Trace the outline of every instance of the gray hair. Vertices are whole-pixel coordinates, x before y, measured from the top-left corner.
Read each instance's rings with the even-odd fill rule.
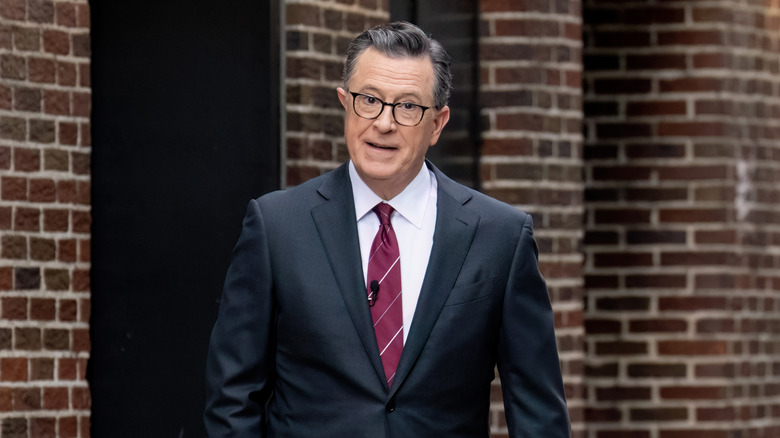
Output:
[[[343,74],[345,88],[354,73],[359,56],[367,49],[372,47],[386,56],[393,58],[420,57],[428,55],[433,65],[435,82],[433,91],[435,108],[440,109],[447,105],[452,87],[452,75],[450,70],[451,58],[441,44],[427,35],[418,27],[407,22],[400,21],[374,27],[364,32],[351,41],[347,50],[347,56]]]

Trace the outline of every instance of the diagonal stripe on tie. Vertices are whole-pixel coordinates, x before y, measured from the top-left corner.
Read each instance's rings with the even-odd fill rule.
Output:
[[[377,341],[388,387],[392,384],[403,347],[403,319],[401,277],[400,268],[400,255],[397,240],[390,219],[394,209],[386,203],[380,203],[373,210],[381,222],[371,248],[367,276],[367,293],[371,295],[370,283],[375,280],[379,282],[380,288],[370,309],[373,321]]]

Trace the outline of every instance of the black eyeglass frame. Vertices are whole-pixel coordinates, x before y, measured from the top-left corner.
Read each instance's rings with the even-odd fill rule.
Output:
[[[426,111],[432,107],[430,107],[421,105],[410,102],[406,102],[388,103],[383,101],[375,96],[362,93],[352,92],[347,90],[353,97],[353,110],[357,116],[369,120],[374,120],[381,116],[386,105],[392,108],[393,121],[401,126],[412,127],[419,125],[423,118]],[[414,125],[409,125],[399,122],[395,115],[395,110],[397,106],[403,104],[410,104],[418,107],[422,109],[422,112],[418,121]],[[366,117],[358,113],[356,108],[355,101],[358,96],[363,96],[372,98],[377,100],[382,106],[378,114],[373,117]]]

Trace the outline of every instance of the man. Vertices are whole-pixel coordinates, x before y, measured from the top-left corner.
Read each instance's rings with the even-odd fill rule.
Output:
[[[340,438],[489,437],[490,388],[496,364],[500,374],[510,437],[563,438],[570,434],[553,329],[553,317],[544,281],[539,273],[530,216],[451,181],[425,159],[426,150],[436,143],[449,117],[448,99],[451,81],[448,56],[440,44],[409,23],[393,23],[364,32],[349,45],[343,87],[336,90],[345,111],[345,137],[351,160],[333,171],[287,191],[272,193],[250,202],[225,283],[218,321],[213,331],[207,366],[206,426],[210,437],[336,437]]]

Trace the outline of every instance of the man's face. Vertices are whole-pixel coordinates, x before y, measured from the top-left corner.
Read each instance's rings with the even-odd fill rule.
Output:
[[[401,192],[420,171],[428,148],[437,142],[442,129],[449,119],[449,108],[435,109],[433,94],[434,78],[433,65],[428,57],[410,58],[391,58],[370,47],[360,55],[349,83],[349,90],[337,89],[340,100],[346,111],[345,122],[345,138],[350,157],[358,173],[370,188],[380,196],[388,200]],[[394,121],[391,107],[386,106],[378,118],[371,120],[358,116],[353,109],[353,97],[350,91],[370,95],[387,103],[408,102],[428,107],[420,123],[415,126],[402,126]]]

